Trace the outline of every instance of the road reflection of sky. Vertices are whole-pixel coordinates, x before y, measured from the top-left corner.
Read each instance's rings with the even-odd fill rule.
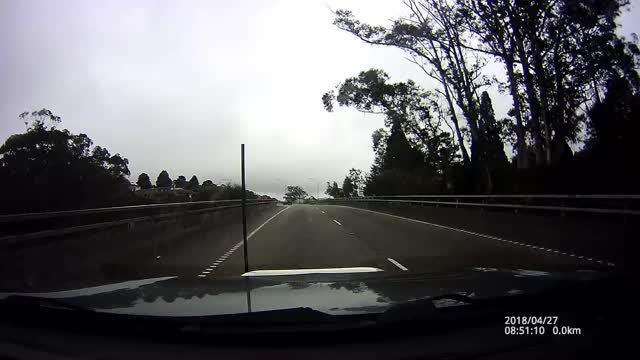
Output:
[[[104,312],[161,316],[198,316],[248,313],[248,294],[251,298],[251,310],[255,312],[305,307],[335,315],[383,312],[392,305],[447,294],[461,294],[478,298],[488,298],[526,293],[534,293],[565,281],[588,280],[600,276],[598,272],[582,271],[567,273],[552,273],[520,269],[516,270],[507,270],[484,268],[478,268],[456,273],[432,274],[410,274],[394,277],[372,277],[329,280],[299,281],[282,278],[238,278],[216,279],[176,278],[172,277],[149,279],[60,292],[19,294],[61,299],[70,304]],[[445,299],[434,305],[439,307],[459,305]],[[0,298],[13,294],[0,294]]]
[[[253,311],[263,311],[304,307],[309,307],[313,309],[338,315],[343,314],[369,313],[374,311],[381,312],[388,307],[389,303],[379,303],[380,295],[365,286],[360,287],[360,291],[355,292],[348,289],[331,287],[331,283],[313,283],[303,288],[294,286],[289,283],[275,285],[256,288],[251,291],[251,302]],[[179,314],[183,316],[204,316],[214,313],[220,315],[247,312],[246,297],[246,292],[228,292],[214,295],[205,295],[201,298],[178,298],[168,301],[161,297],[148,302],[140,298],[128,307],[96,310],[114,313],[133,313],[143,315],[150,315],[163,316]],[[303,291],[296,291],[294,296],[289,290],[305,290]],[[363,308],[361,304],[371,304]],[[341,304],[335,308],[334,304]]]
[[[86,296],[121,290],[133,290],[142,286],[149,285],[158,282],[175,278],[175,276],[163,277],[139,280],[135,280],[112,284],[103,285],[86,288],[54,292],[44,292],[20,293],[18,294],[25,296],[29,296],[53,298],[66,298],[80,296]],[[0,293],[0,299],[10,295],[17,294],[15,293]]]

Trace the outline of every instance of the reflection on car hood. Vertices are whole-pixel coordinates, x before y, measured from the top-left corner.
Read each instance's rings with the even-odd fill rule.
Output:
[[[0,299],[15,294],[56,298],[68,303],[103,312],[159,316],[201,316],[231,314],[305,307],[335,315],[371,313],[380,313],[393,305],[413,300],[445,294],[457,293],[479,298],[486,298],[536,292],[571,282],[587,281],[603,277],[604,274],[592,271],[580,271],[568,273],[555,273],[527,270],[510,270],[486,268],[472,268],[461,272],[441,274],[407,274],[397,275],[361,274],[339,275],[285,276],[251,278],[234,278],[212,279],[168,277],[125,282],[60,292],[38,293],[0,293]]]

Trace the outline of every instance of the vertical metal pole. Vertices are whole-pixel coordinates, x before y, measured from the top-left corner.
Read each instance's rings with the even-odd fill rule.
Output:
[[[243,240],[244,260],[245,268],[244,266],[245,273],[249,272],[248,253],[247,235],[246,220],[246,193],[245,170],[245,148],[244,144],[241,144],[241,162],[242,200],[242,216],[243,236]]]
[[[250,284],[250,279],[247,277],[245,277],[245,284],[246,294],[247,306],[247,310],[250,314],[252,311],[251,295]]]

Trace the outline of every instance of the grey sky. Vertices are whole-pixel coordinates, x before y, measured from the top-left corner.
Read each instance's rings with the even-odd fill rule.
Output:
[[[367,171],[373,159],[370,133],[383,125],[382,118],[345,109],[325,113],[320,99],[322,94],[344,78],[373,67],[383,68],[395,82],[411,78],[429,88],[423,74],[397,50],[369,46],[333,26],[330,9],[347,8],[363,19],[375,23],[383,23],[405,13],[402,1],[346,0],[224,1],[0,1],[0,140],[4,141],[10,134],[24,131],[24,126],[16,117],[23,111],[47,108],[63,118],[62,126],[76,133],[86,133],[98,144],[128,157],[134,182],[140,172],[147,172],[153,180],[162,169],[168,170],[171,177],[197,175],[201,181],[211,178],[214,182],[239,181],[239,143],[247,143],[247,186],[255,191],[280,197],[285,184],[300,184],[315,196],[317,181],[322,194],[325,180],[341,180],[351,166]],[[623,16],[621,33],[640,32],[638,3],[633,2],[632,11]],[[496,94],[495,105],[499,115],[509,107],[508,99],[502,100]]]

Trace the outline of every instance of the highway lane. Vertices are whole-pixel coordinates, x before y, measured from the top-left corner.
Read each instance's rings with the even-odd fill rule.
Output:
[[[191,275],[210,264],[212,259],[217,259],[222,256],[241,241],[243,236],[240,211],[236,213],[224,215],[233,218],[227,223],[213,227],[206,231],[196,235],[186,236],[178,243],[172,246],[157,248],[158,257],[141,263],[130,260],[124,260],[136,267],[143,268],[147,267],[147,272],[153,272],[153,276],[164,275]],[[252,232],[287,206],[275,206],[256,213],[248,213],[247,220],[247,231]]]
[[[62,290],[100,285],[131,280],[167,276],[194,276],[211,263],[211,259],[217,259],[242,240],[242,225],[240,209],[231,209],[196,217],[169,219],[162,222],[142,224],[131,227],[106,228],[102,231],[82,233],[20,248],[4,248],[0,258],[0,289],[18,289],[34,291]],[[248,206],[247,211],[247,227],[249,231],[254,231],[285,206]]]
[[[605,265],[566,249],[541,248],[514,237],[503,239],[356,208],[333,205],[294,205],[290,206],[274,206],[249,212],[248,221],[250,270],[272,270],[368,266],[379,268],[387,272],[426,272],[455,271],[471,267],[487,267],[540,270],[572,270],[579,266]],[[157,230],[139,233],[140,238],[136,239],[137,232],[113,232],[114,242],[93,241],[91,237],[51,243],[10,254],[0,268],[0,287],[27,289],[42,291],[77,288],[129,280],[164,276],[213,277],[238,276],[244,272],[241,217],[239,211],[230,212],[200,228],[184,229],[167,227],[173,233],[163,241]],[[128,241],[140,241],[136,246],[127,246]],[[119,246],[111,249],[117,239]]]
[[[548,248],[542,248],[520,242],[516,239],[501,239],[428,224],[422,222],[359,209],[332,205],[294,205],[278,213],[249,239],[249,261],[251,270],[370,266],[380,268],[388,272],[420,272],[453,271],[468,267],[489,267],[546,270],[568,270],[583,266],[596,265],[593,259]],[[203,269],[199,276],[204,277],[238,275],[244,272],[242,247],[237,244],[221,258],[211,259],[211,264]]]

